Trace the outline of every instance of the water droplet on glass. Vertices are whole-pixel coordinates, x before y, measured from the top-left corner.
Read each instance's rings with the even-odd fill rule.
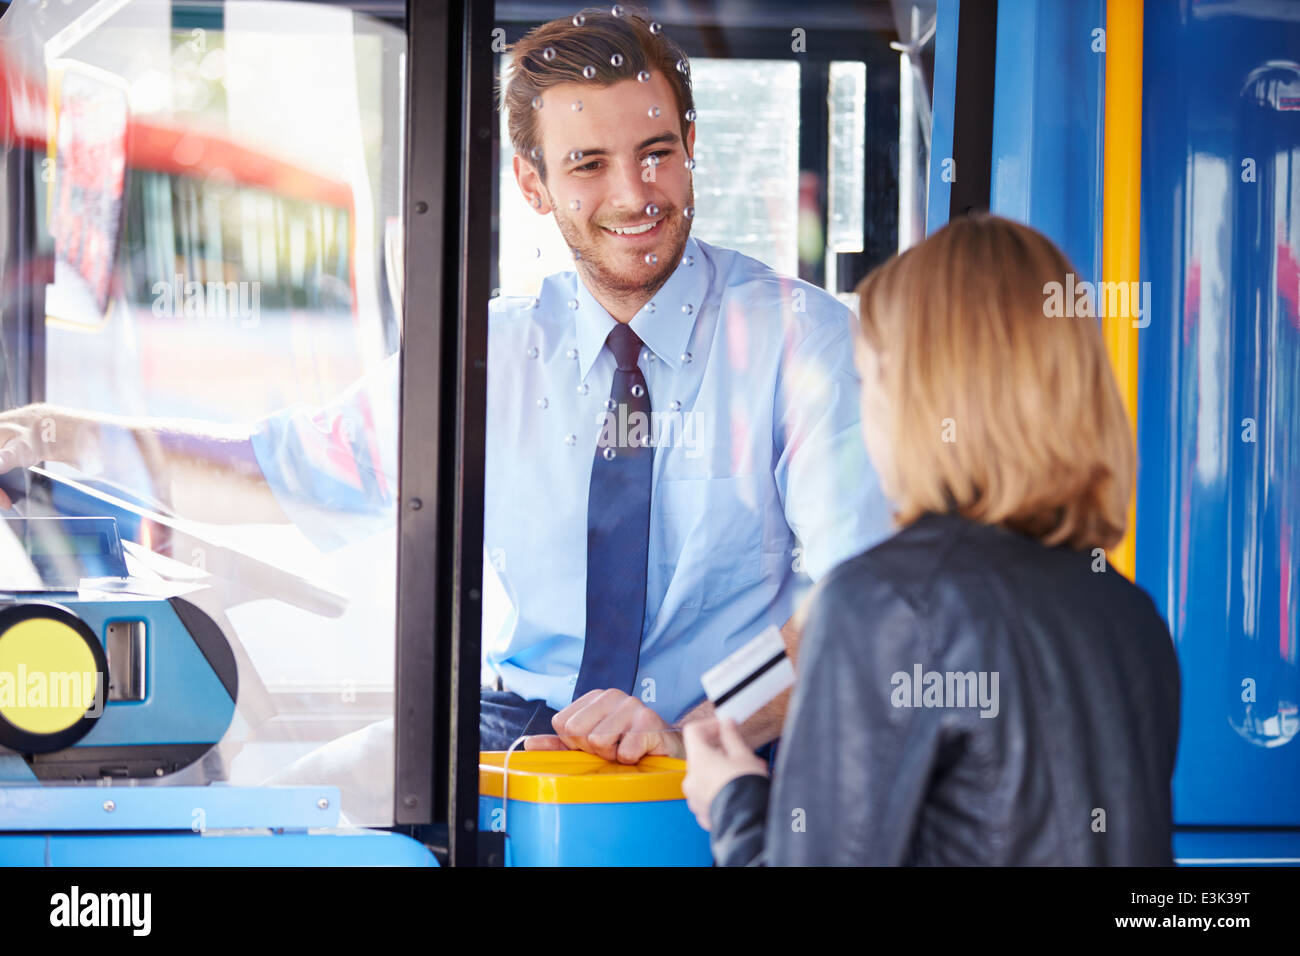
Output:
[[[652,22],[649,26],[649,30],[652,34],[659,35],[662,31],[662,25],[657,22]]]
[[[591,65],[586,65],[581,72],[585,79],[591,79],[595,77],[596,73],[595,67]]]
[[[623,15],[623,9],[621,5],[616,4],[611,7],[611,15],[615,17],[619,17]]]
[[[694,218],[695,210],[693,206],[687,206],[684,210],[684,216],[688,219]]]
[[[687,266],[693,266],[694,262],[693,256],[689,255],[686,255],[683,260],[683,263]]]
[[[530,152],[531,158],[535,161],[540,161],[542,157],[543,153],[540,147],[533,147]]]
[[[582,27],[585,23],[585,17],[581,14],[576,14],[572,19],[573,25],[577,27]]]
[[[570,309],[577,309],[579,304],[577,299],[575,298],[569,300],[567,304]]]
[[[541,201],[539,197],[533,197],[531,204],[535,208],[539,208],[541,204]]]
[[[540,247],[534,247],[533,254],[535,258],[541,258],[541,251]]]
[[[544,60],[548,61],[548,62],[554,59],[556,55],[556,50],[552,47],[548,47],[543,50],[542,55]]]
[[[653,253],[649,253],[644,257],[646,264],[653,266],[657,264],[657,255]]]
[[[650,313],[654,313],[656,310],[656,306],[653,300],[646,303],[644,310]]]
[[[540,95],[532,97],[531,104],[533,109],[538,109],[542,108],[543,100]]]
[[[534,359],[538,358],[540,353],[538,348],[534,346],[535,347],[531,347],[527,350],[527,354],[529,358]]]
[[[576,100],[571,105],[571,109],[574,111],[582,111],[583,105],[581,100]]]
[[[544,397],[537,399],[536,405],[540,409],[546,409],[549,404],[548,399]]]
[[[688,170],[693,171],[696,167],[696,162],[693,158],[689,158],[685,161],[685,165]]]
[[[568,359],[572,360],[576,360],[578,357],[578,351],[575,347],[567,349],[565,354]]]
[[[610,61],[611,65],[616,68],[621,66],[624,61],[622,54],[616,53],[611,56]]]
[[[580,210],[581,204],[579,200],[574,199],[569,202],[569,208],[574,211]]]
[[[533,297],[530,304],[530,308],[535,309],[540,306],[540,299],[537,297]]]
[[[571,250],[574,260],[579,260],[582,258],[579,250],[575,248]]]
[[[607,460],[611,460],[615,458],[616,454],[615,449],[611,447],[606,447],[603,452],[603,457]]]
[[[645,208],[644,211],[647,216],[654,217],[659,215],[660,209],[655,203],[648,203]]]
[[[645,360],[649,363],[653,363],[657,361],[657,355],[652,351],[647,350],[645,354]]]
[[[578,162],[582,159],[583,155],[582,151],[574,149],[569,154],[569,159],[573,162]]]
[[[680,401],[675,400],[670,403],[670,410],[675,412],[680,411],[682,406]]]
[[[572,446],[576,444],[577,438],[576,434],[567,434],[564,440],[566,445]]]
[[[585,395],[588,393],[589,389],[588,385],[585,383],[581,383],[577,388],[577,393],[580,395]]]
[[[658,118],[661,114],[661,109],[657,106],[652,106],[648,111],[648,115],[652,118]]]
[[[689,70],[689,65],[685,59],[679,59],[676,64],[676,68],[679,73],[686,74]]]
[[[500,296],[501,292],[500,288],[494,288],[490,294],[490,298],[495,298]]]
[[[686,112],[685,117],[688,122],[695,122],[697,117],[697,113],[695,109],[691,108]]]
[[[643,70],[638,72],[637,76],[637,80],[644,83],[650,81],[650,75],[649,71]]]
[[[633,397],[639,398],[643,396],[645,389],[639,384],[634,384],[631,388],[631,393]]]
[[[684,352],[681,356],[681,362],[684,364],[689,364],[692,360],[692,354],[689,352]]]
[[[606,410],[613,411],[617,407],[617,403],[613,398],[609,398],[604,402]]]
[[[693,314],[693,306],[689,303],[685,303],[682,307],[682,312],[687,315]]]

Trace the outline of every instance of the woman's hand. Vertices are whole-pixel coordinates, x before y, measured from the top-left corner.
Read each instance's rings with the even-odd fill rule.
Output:
[[[710,830],[712,822],[709,817],[709,811],[715,797],[730,782],[740,776],[755,775],[768,776],[767,763],[753,753],[733,721],[727,719],[694,720],[683,727],[687,764],[687,772],[682,785],[689,806],[703,829]]]

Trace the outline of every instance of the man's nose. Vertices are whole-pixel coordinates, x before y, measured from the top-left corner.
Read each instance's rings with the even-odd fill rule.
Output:
[[[608,198],[610,205],[629,217],[628,221],[641,221],[638,216],[644,218],[646,207],[657,202],[658,190],[653,178],[647,175],[643,178],[644,170],[648,167],[635,160],[629,160],[618,164],[611,190],[611,194]]]

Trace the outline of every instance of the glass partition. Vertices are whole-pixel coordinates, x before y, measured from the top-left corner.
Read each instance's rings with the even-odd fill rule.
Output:
[[[52,4],[21,0],[0,21],[0,114],[3,128],[0,414],[0,610],[43,602],[60,606],[101,632],[111,681],[103,711],[76,743],[58,748],[38,735],[7,740],[5,779],[70,784],[120,776],[143,783],[340,786],[344,823],[392,824],[398,375],[404,39],[402,30],[344,8],[301,3],[79,2]],[[124,567],[106,569],[86,556],[100,547],[76,520],[95,518],[120,545]],[[190,639],[203,651],[202,659],[168,657]],[[212,722],[186,727],[211,702]]]

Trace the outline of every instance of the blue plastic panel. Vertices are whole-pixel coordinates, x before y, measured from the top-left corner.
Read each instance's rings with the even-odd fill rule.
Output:
[[[1245,832],[1207,832],[1175,833],[1173,842],[1176,865],[1186,866],[1300,866],[1300,831],[1249,831]]]
[[[439,865],[428,848],[406,836],[382,831],[355,830],[324,833],[244,834],[153,834],[28,837],[0,837],[0,866],[116,867],[253,866],[380,866],[429,867]]]
[[[699,827],[685,800],[653,801],[636,803],[554,804],[510,800],[505,817],[507,866],[711,866],[712,860],[708,833]],[[484,832],[500,831],[502,802],[498,797],[480,796],[479,828]]]
[[[1032,225],[1059,245],[1078,271],[1079,281],[1100,279],[1102,220],[1102,161],[1104,106],[1104,38],[1095,33],[1106,25],[1102,0],[1062,3],[1057,0],[1000,0],[998,7],[991,198],[992,212]]]
[[[1300,744],[1295,741],[1300,684],[1297,662],[1297,612],[1300,602],[1300,323],[1300,83],[1300,52],[1300,5],[1152,4],[1145,7],[1142,277],[1150,282],[1152,324],[1140,332],[1139,445],[1137,576],[1166,616],[1177,644],[1184,681],[1180,754],[1174,782],[1175,819],[1182,824],[1300,826]]]
[[[337,787],[236,787],[215,785],[201,786],[0,786],[0,831],[97,830],[178,830],[189,831],[262,827],[292,829],[334,827],[338,822],[340,796]]]

